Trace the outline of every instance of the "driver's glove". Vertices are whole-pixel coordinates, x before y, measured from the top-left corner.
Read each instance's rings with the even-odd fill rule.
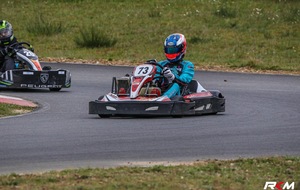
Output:
[[[7,56],[6,55],[10,56],[14,54],[15,52],[13,48],[9,46],[6,47],[0,50],[0,54],[3,56]]]
[[[4,48],[0,50],[0,54],[3,56],[5,56],[9,53],[8,52],[7,48]]]
[[[175,76],[169,68],[165,67],[163,70],[163,74],[165,78],[166,77],[168,80],[170,84],[175,78]]]

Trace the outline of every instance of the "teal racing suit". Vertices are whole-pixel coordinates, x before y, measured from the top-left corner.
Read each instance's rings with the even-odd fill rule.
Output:
[[[172,82],[169,87],[164,93],[163,95],[166,96],[171,99],[173,97],[181,94],[182,87],[190,83],[194,76],[194,65],[192,62],[184,60],[180,60],[180,61],[175,63],[171,63],[167,60],[164,60],[157,63],[164,67],[168,67],[172,72],[175,76],[175,78]],[[159,67],[157,67],[157,73],[161,73],[162,71],[163,70]],[[163,83],[167,82],[167,80],[164,80]],[[159,74],[156,74],[156,76],[159,76]]]

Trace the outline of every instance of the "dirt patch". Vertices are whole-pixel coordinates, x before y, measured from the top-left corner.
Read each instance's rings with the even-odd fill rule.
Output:
[[[26,109],[28,110],[24,109],[15,109],[11,111],[13,112],[12,113],[16,115],[19,115],[31,112],[33,110],[30,110]]]

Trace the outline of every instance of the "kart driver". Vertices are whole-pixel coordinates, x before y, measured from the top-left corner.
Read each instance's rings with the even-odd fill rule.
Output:
[[[179,33],[175,33],[170,35],[165,39],[164,44],[164,49],[166,60],[158,62],[163,68],[163,76],[169,81],[167,81],[170,85],[163,95],[167,96],[170,99],[177,95],[181,95],[181,91],[183,86],[185,86],[192,81],[194,74],[194,64],[191,62],[183,59],[185,55],[187,46],[185,36]],[[157,72],[159,73],[161,72],[161,68],[157,66]],[[205,91],[205,89],[200,85],[199,87]]]
[[[12,26],[8,21],[4,20],[0,20],[0,72],[5,72],[6,70],[10,70],[14,69],[14,60],[9,56],[8,47],[10,45],[17,42],[17,40],[13,33],[13,29]]]

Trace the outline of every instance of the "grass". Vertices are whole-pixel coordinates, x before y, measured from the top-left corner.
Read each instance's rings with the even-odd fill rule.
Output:
[[[64,32],[64,28],[62,27],[62,23],[54,23],[45,19],[43,16],[44,15],[38,14],[35,19],[26,26],[26,29],[28,33],[33,33],[34,35],[41,36],[47,36],[56,35],[61,33]]]
[[[26,174],[22,175],[13,173],[9,175],[4,175],[0,176],[0,189],[53,189],[57,190],[61,189],[68,190],[87,190],[106,189],[111,190],[116,189],[120,190],[124,189],[131,190],[129,189],[176,190],[187,189],[210,190],[221,190],[225,189],[230,190],[238,190],[243,189],[252,190],[263,189],[266,181],[284,182],[295,183],[295,189],[300,188],[300,160],[296,157],[275,157],[271,158],[254,158],[222,161],[218,160],[212,160],[197,162],[192,165],[166,166],[157,165],[150,167],[123,167],[104,169],[91,169],[93,168],[70,170],[56,171],[52,171],[40,174]]]
[[[93,26],[92,26],[88,28],[82,28],[80,31],[80,35],[76,36],[75,38],[75,42],[79,48],[80,47],[93,48],[110,47],[114,46],[117,42],[117,40],[110,37],[106,34],[100,30]]]
[[[20,41],[28,41],[32,43],[41,59],[50,57],[55,58],[78,59],[117,62],[123,61],[134,64],[150,59],[164,59],[163,48],[163,41],[170,33],[179,32],[185,34],[188,44],[186,59],[190,60],[199,68],[216,67],[225,68],[248,68],[256,70],[279,70],[300,72],[300,53],[299,43],[300,35],[299,31],[300,25],[300,1],[294,0],[267,0],[263,1],[253,0],[248,1],[238,0],[191,0],[187,1],[173,0],[162,1],[158,0],[145,1],[129,0],[104,1],[82,0],[31,0],[21,4],[19,0],[5,0],[1,5],[6,8],[1,14],[2,18],[10,21],[14,28],[15,34]],[[36,16],[37,12],[43,12],[42,16]],[[45,35],[45,31],[52,31],[50,35]]]
[[[23,106],[14,105],[10,104],[6,104],[0,103],[0,118],[3,117],[15,115],[17,115],[29,112],[33,110],[34,108]]]

